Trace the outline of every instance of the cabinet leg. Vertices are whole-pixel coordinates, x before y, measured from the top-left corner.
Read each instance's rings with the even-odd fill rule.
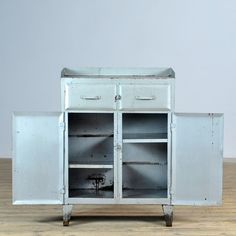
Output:
[[[167,227],[172,227],[173,217],[173,206],[171,205],[162,205],[163,213],[164,213],[164,217],[166,224]]]
[[[71,217],[72,211],[72,205],[63,205],[63,226],[69,226],[69,222]]]

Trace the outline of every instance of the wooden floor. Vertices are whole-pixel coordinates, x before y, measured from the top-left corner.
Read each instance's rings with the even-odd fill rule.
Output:
[[[0,159],[0,235],[33,235],[37,236],[44,235],[68,235],[72,236],[77,235],[94,235],[98,236],[111,235],[162,235],[184,235],[189,236],[194,235],[198,236],[203,235],[236,235],[236,162],[228,162],[224,163],[224,183],[223,206],[219,207],[175,207],[174,214],[173,228],[166,228],[162,216],[161,206],[143,206],[139,205],[131,206],[101,206],[77,206],[74,211],[72,220],[69,227],[62,227],[62,211],[60,206],[12,206],[11,199],[11,161],[8,159]]]

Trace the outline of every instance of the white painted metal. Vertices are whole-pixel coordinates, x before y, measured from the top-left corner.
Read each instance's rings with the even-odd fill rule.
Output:
[[[95,164],[69,164],[69,168],[82,169],[104,169],[102,168],[108,169],[112,169],[113,167],[113,165],[107,165],[103,164],[105,165]]]
[[[70,84],[66,85],[65,90],[65,109],[73,109],[88,110],[92,109],[97,110],[97,109],[112,110],[116,109],[115,97],[116,95],[116,87],[115,85],[105,84],[86,84],[72,83],[74,84]]]
[[[101,77],[139,77],[137,76],[145,77],[174,78],[175,74],[172,68],[102,68],[104,67],[98,68],[93,68],[78,68],[77,70],[73,70],[66,68],[63,69],[61,73],[61,77],[73,77],[78,78],[88,76],[86,77],[91,77],[93,78],[98,76]]]
[[[63,136],[64,128],[63,113],[25,113],[15,113],[13,117],[13,204],[63,204],[63,199]]]
[[[104,205],[115,204],[154,204],[170,204],[170,200],[167,198],[126,198],[120,198],[116,199],[112,198],[68,198],[67,200],[67,204],[100,204]]]
[[[186,114],[173,114],[172,137],[173,144],[172,149],[172,204],[177,205],[216,205],[221,203],[222,199],[222,174],[223,152],[223,114]]]
[[[113,149],[114,157],[113,163],[114,165],[113,169],[114,173],[114,201],[117,202],[119,198],[119,159],[119,154],[117,150],[118,136],[118,113],[116,112],[114,112],[114,146],[113,144],[114,151]]]
[[[123,127],[122,118],[122,114],[121,112],[117,112],[117,142],[116,146],[117,158],[117,163],[118,169],[117,167],[118,176],[118,180],[117,184],[118,188],[118,198],[119,200],[122,199],[122,181],[123,177],[122,170],[122,154],[123,144],[122,139],[123,131],[122,133]]]
[[[123,143],[167,143],[168,141],[168,139],[123,139]]]
[[[147,113],[155,111],[156,112],[162,112],[174,108],[174,79],[166,77],[162,78],[158,77],[127,77],[118,76],[116,77],[104,78],[96,77],[96,79],[93,77],[69,78],[66,77],[61,79],[61,98],[62,96],[61,105],[62,111],[69,111],[74,112],[86,110],[87,111],[111,112],[113,110],[117,109],[121,109],[124,99],[131,99],[130,95],[122,98],[121,93],[121,86],[128,86],[132,84],[134,85],[133,88],[136,86],[143,87],[148,86],[151,84],[159,88],[164,88],[168,87],[167,92],[169,97],[165,96],[164,98],[159,98],[158,102],[156,95],[154,100],[138,100],[141,99],[146,99],[150,97],[150,95],[146,95],[145,97],[140,97],[140,95],[137,95],[137,102],[145,104],[151,104],[151,109],[141,108],[134,109],[131,107],[131,111],[135,113],[145,110]],[[79,93],[76,87],[81,87],[86,86],[85,90],[81,89]],[[99,90],[95,89],[97,88],[102,88]],[[129,109],[125,109],[125,111],[129,111]],[[69,91],[71,87],[72,93],[70,91]],[[87,91],[85,96],[84,92]],[[153,105],[156,104],[156,107]]]
[[[172,152],[171,148],[172,146],[171,131],[171,127],[170,129],[172,118],[172,113],[170,112],[168,112],[168,121],[167,136],[168,140],[167,145],[167,194],[169,202],[165,204],[170,204],[171,199],[171,195],[172,175],[172,163],[171,165],[172,159]]]
[[[137,84],[133,80],[133,84],[127,85],[121,85],[120,88],[120,92],[121,98],[120,107],[118,107],[122,110],[170,110],[171,108],[171,85],[169,84],[162,84],[158,85],[152,84],[141,85]]]
[[[69,225],[69,221],[71,217],[72,213],[73,206],[71,205],[65,204],[67,205],[63,205],[63,224],[64,226],[68,226]]]
[[[14,122],[13,199],[14,204],[64,204],[64,221],[69,220],[72,208],[71,204],[163,204],[165,209],[172,209],[172,205],[213,205],[221,203],[222,191],[222,161],[223,117],[219,114],[173,114],[174,108],[174,71],[170,68],[129,68],[125,69],[113,68],[81,68],[76,71],[65,68],[62,72],[61,85],[61,107],[65,117],[65,124],[62,115],[58,113],[42,114],[28,114],[20,113],[14,118]],[[94,172],[106,176],[103,187],[110,187],[108,195],[96,196],[96,194],[90,195],[72,194],[73,188],[89,190],[88,186],[92,186],[92,182],[86,183],[88,176]]]
[[[69,127],[68,120],[68,112],[65,112],[65,130],[64,145],[65,149],[64,154],[64,186],[65,190],[64,195],[64,204],[69,204],[68,200],[69,198],[69,152],[68,131]]]

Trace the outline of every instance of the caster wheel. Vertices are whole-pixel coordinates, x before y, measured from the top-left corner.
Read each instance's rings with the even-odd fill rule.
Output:
[[[64,220],[63,222],[63,226],[69,226],[69,220]]]
[[[169,215],[166,215],[164,216],[166,224],[166,227],[172,227],[173,218],[173,214]]]

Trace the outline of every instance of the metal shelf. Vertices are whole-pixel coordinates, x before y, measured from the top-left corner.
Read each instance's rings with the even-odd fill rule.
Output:
[[[123,143],[167,143],[168,141],[168,139],[123,139]]]
[[[127,189],[123,188],[122,193],[123,198],[167,198],[167,189]]]
[[[167,139],[168,135],[167,133],[124,133],[123,135],[123,139]]]
[[[112,134],[69,134],[68,137],[90,137],[88,138],[92,137],[90,138],[95,137],[114,137],[114,135]]]
[[[78,168],[82,169],[80,168],[89,169],[93,168],[96,169],[104,169],[102,168],[108,169],[112,169],[113,167],[113,165],[111,164],[69,164],[69,168],[72,168],[70,169],[75,168],[73,169],[77,168],[80,169]]]
[[[154,162],[140,161],[135,161],[137,162],[133,161],[125,161],[124,160],[123,165],[158,165],[163,166],[168,164],[166,163]]]
[[[112,190],[107,190],[99,189],[97,192],[96,189],[70,189],[69,192],[69,197],[72,198],[113,198],[114,196],[114,191]]]
[[[167,133],[134,133],[132,134],[124,134],[123,137],[123,143],[166,143],[168,142]]]

